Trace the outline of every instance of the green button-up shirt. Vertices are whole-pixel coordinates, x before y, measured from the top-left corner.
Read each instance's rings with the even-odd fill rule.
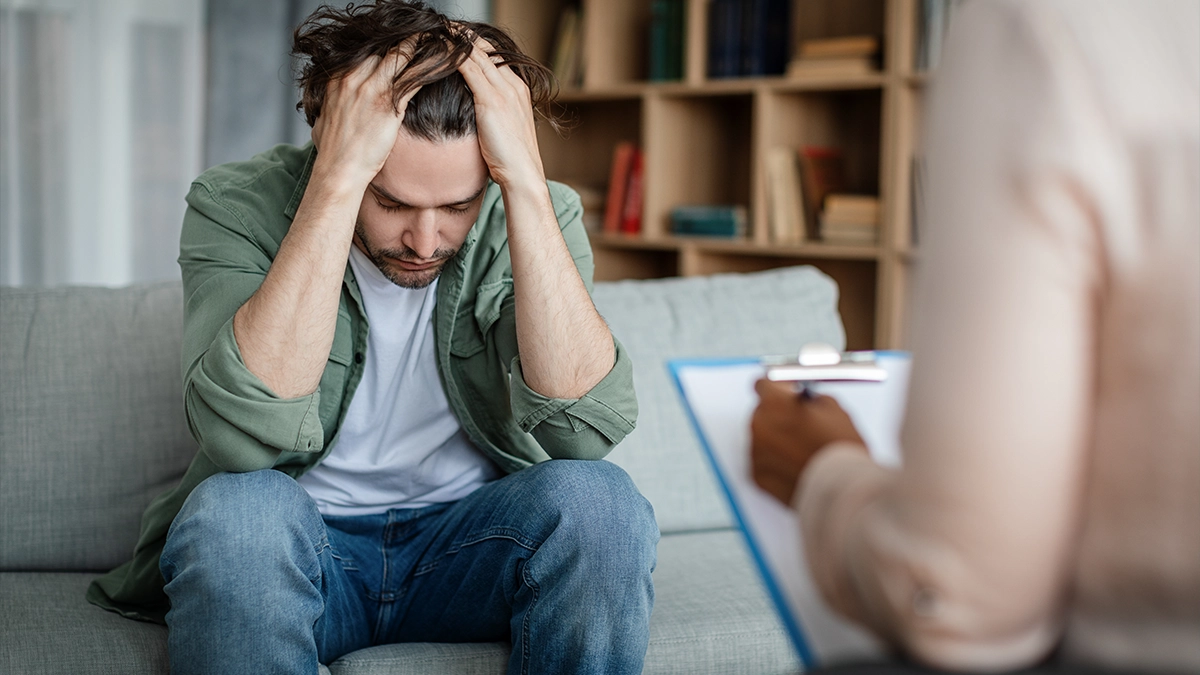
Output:
[[[343,418],[362,375],[369,323],[351,266],[346,266],[333,345],[317,391],[291,400],[278,397],[246,368],[233,333],[233,315],[260,287],[304,195],[316,153],[311,144],[302,148],[281,145],[248,161],[218,166],[203,173],[188,193],[180,253],[185,305],[182,358],[187,420],[200,449],[179,485],[158,496],[147,508],[133,559],[95,581],[88,590],[89,601],[130,617],[161,622],[168,606],[158,565],[167,530],[188,495],[203,479],[222,471],[241,472],[274,468],[296,478],[320,462],[333,446]],[[456,256],[444,269],[438,285],[434,322],[437,364],[448,401],[471,441],[507,473],[550,458],[598,459],[604,456],[634,428],[637,411],[630,358],[616,339],[615,365],[605,377],[580,399],[550,399],[529,388],[523,379],[516,339],[513,286],[504,208],[498,185],[488,186],[479,217]],[[550,193],[562,234],[589,292],[592,288],[593,263],[578,196],[566,186],[550,182]]]

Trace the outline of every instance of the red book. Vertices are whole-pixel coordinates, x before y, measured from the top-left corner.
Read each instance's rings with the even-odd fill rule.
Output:
[[[807,146],[800,149],[799,153],[801,172],[802,189],[809,231],[808,236],[814,240],[819,238],[819,223],[826,196],[831,193],[845,191],[845,179],[842,153],[838,148]]]
[[[614,147],[612,165],[610,171],[610,180],[604,218],[603,231],[607,234],[613,234],[619,232],[621,228],[624,207],[629,180],[635,154],[637,154],[636,146],[630,142],[620,142]]]
[[[642,151],[635,150],[627,188],[620,228],[621,233],[636,234],[641,232],[642,224],[642,212],[644,189],[644,155]]]

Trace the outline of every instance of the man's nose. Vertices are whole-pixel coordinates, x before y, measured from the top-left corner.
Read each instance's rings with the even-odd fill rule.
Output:
[[[406,231],[404,245],[413,251],[424,260],[432,258],[438,247],[437,209],[419,209],[411,227]]]

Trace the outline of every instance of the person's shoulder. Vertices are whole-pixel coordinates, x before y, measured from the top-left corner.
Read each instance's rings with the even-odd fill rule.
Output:
[[[202,188],[216,199],[242,201],[248,196],[254,196],[256,201],[280,202],[280,209],[284,208],[303,179],[313,151],[312,145],[298,146],[280,144],[247,160],[225,163],[209,168],[196,178],[193,185]]]
[[[571,187],[565,184],[548,179],[547,184],[555,211],[560,221],[573,210],[578,209],[580,205],[580,197],[577,191]]]

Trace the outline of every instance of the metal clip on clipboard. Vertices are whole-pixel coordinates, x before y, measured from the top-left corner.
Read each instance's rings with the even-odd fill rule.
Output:
[[[797,357],[766,357],[762,362],[766,369],[766,378],[773,381],[789,381],[802,383],[826,381],[833,382],[884,382],[887,378],[887,371],[876,363],[874,351],[839,352],[826,343],[810,343],[803,346]]]

